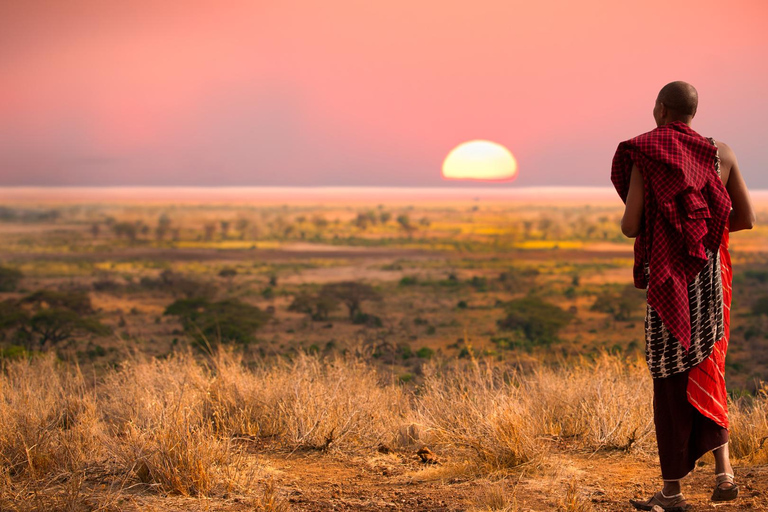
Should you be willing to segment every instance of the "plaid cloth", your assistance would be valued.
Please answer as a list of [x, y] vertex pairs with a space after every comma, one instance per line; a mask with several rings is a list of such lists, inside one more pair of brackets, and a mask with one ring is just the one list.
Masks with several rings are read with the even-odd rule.
[[[687, 351], [690, 346], [691, 328], [687, 286], [702, 269], [707, 261], [706, 248], [713, 252], [718, 250], [731, 208], [730, 198], [714, 167], [717, 148], [683, 122], [673, 122], [619, 144], [613, 160], [611, 180], [622, 200], [626, 202], [633, 164], [637, 165], [643, 176], [645, 186], [643, 226], [635, 242], [634, 282], [637, 288], [647, 288], [648, 303], [655, 309], [668, 329]], [[646, 281], [644, 267], [646, 261], [650, 268], [650, 278]]]

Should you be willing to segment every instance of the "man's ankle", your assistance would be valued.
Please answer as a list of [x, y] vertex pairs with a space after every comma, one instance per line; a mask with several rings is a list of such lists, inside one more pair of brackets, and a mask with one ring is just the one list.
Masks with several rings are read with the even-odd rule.
[[665, 482], [661, 492], [662, 492], [662, 497], [668, 498], [676, 496], [681, 493], [681, 487], [679, 482]]
[[726, 464], [720, 465], [716, 464], [715, 467], [715, 475], [724, 473], [733, 474], [733, 469], [731, 465], [730, 464]]

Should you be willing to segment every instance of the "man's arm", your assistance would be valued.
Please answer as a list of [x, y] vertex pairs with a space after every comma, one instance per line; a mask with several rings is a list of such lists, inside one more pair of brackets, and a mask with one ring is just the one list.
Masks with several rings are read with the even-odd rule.
[[642, 175], [636, 164], [632, 166], [629, 189], [625, 205], [625, 211], [621, 223], [621, 228], [624, 235], [630, 238], [636, 237], [639, 233], [642, 222], [644, 195], [644, 184]]
[[754, 225], [756, 218], [746, 185], [740, 172], [734, 151], [726, 144], [718, 141], [718, 145], [720, 152], [721, 162], [730, 169], [725, 185], [732, 202], [732, 209], [729, 219], [729, 231], [733, 232], [742, 230], [751, 229]]

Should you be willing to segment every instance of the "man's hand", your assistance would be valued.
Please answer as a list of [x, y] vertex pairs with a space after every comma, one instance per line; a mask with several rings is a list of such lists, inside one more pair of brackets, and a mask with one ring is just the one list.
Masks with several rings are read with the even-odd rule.
[[621, 223], [621, 228], [624, 235], [630, 238], [634, 238], [639, 234], [642, 222], [644, 195], [644, 184], [642, 175], [635, 163], [632, 168], [631, 172], [630, 183], [625, 206], [625, 211]]

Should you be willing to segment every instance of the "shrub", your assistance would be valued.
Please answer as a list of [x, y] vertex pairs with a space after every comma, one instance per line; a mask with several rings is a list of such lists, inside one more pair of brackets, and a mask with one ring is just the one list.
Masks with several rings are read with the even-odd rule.
[[21, 304], [30, 305], [36, 308], [61, 308], [69, 310], [81, 315], [88, 315], [94, 313], [88, 293], [82, 292], [62, 292], [50, 290], [42, 290], [33, 293], [21, 300]]
[[112, 225], [112, 229], [116, 237], [120, 238], [124, 237], [132, 242], [136, 241], [138, 234], [139, 230], [139, 226], [135, 223], [129, 222], [120, 222]]
[[16, 345], [11, 345], [5, 348], [0, 348], [0, 359], [23, 359], [29, 357], [30, 353], [22, 346]]
[[516, 349], [521, 349], [529, 351], [537, 344], [524, 336], [499, 336], [497, 337], [492, 337], [491, 342], [495, 344], [497, 348], [509, 350]]
[[364, 325], [367, 327], [382, 327], [383, 325], [382, 320], [378, 316], [365, 313], [359, 312], [355, 314], [352, 320], [352, 324]]
[[757, 316], [762, 315], [768, 315], [768, 296], [762, 296], [756, 300], [752, 307], [752, 313]]
[[234, 299], [230, 299], [218, 302], [211, 302], [202, 298], [194, 299], [179, 299], [165, 309], [164, 314], [179, 317], [186, 333], [191, 336], [200, 344], [215, 344], [221, 342], [248, 343], [254, 341], [254, 332], [266, 323], [271, 316], [255, 306]]
[[17, 269], [3, 266], [0, 266], [0, 292], [10, 292], [15, 291], [20, 281], [23, 277], [22, 272]]
[[478, 291], [485, 291], [487, 287], [487, 282], [486, 278], [477, 276], [473, 276], [469, 282], [470, 285]]
[[746, 279], [754, 280], [762, 284], [768, 283], [768, 271], [762, 270], [746, 270], [743, 274]]
[[314, 321], [322, 321], [327, 320], [329, 315], [339, 307], [339, 300], [335, 297], [328, 294], [313, 294], [306, 292], [300, 292], [294, 296], [292, 303], [288, 306], [288, 310], [290, 311], [308, 314]]
[[403, 360], [411, 358], [414, 354], [410, 346], [406, 343], [398, 345], [398, 353], [399, 351]]
[[498, 280], [499, 282], [505, 290], [514, 293], [521, 292], [530, 287], [531, 281], [531, 276], [516, 269], [511, 269], [498, 275]]
[[211, 298], [215, 293], [215, 288], [212, 284], [189, 278], [185, 276], [169, 270], [164, 270], [157, 279], [147, 277], [143, 277], [140, 281], [140, 286], [146, 289], [163, 291], [170, 294], [175, 297], [182, 297], [190, 299], [199, 297], [206, 298]]
[[590, 310], [611, 314], [616, 321], [625, 321], [630, 319], [632, 314], [640, 309], [640, 306], [645, 303], [645, 292], [636, 288], [632, 285], [627, 285], [617, 293], [608, 291], [601, 294], [597, 297]]
[[219, 271], [218, 276], [224, 278], [231, 278], [237, 275], [238, 273], [236, 269], [229, 267], [228, 267]]
[[430, 359], [434, 354], [434, 350], [428, 347], [422, 347], [416, 351], [416, 355], [420, 358], [425, 359]]
[[120, 285], [115, 281], [109, 278], [102, 278], [95, 280], [92, 284], [94, 291], [103, 292], [114, 292], [120, 289]]
[[17, 327], [28, 320], [28, 315], [17, 300], [10, 299], [0, 302], [0, 331], [2, 331]]
[[456, 287], [460, 285], [460, 282], [458, 278], [455, 273], [450, 273], [447, 277], [447, 278], [440, 281], [439, 282], [440, 286]]
[[557, 333], [571, 321], [572, 315], [558, 307], [535, 297], [527, 297], [509, 302], [506, 307], [507, 316], [498, 322], [500, 329], [513, 331], [520, 330], [529, 341], [546, 344], [553, 342], [556, 338]]

